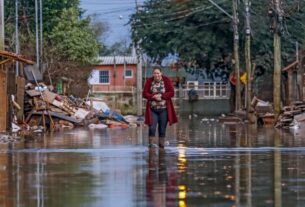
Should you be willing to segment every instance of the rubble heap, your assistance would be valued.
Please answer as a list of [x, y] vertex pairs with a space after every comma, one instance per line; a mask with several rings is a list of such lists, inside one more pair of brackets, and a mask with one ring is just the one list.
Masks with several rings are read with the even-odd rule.
[[77, 106], [66, 96], [62, 96], [58, 94], [51, 91], [53, 87], [49, 87], [42, 83], [37, 86], [29, 83], [26, 87], [25, 106], [26, 117], [25, 122], [32, 126], [42, 125], [44, 127], [51, 128], [62, 127], [61, 125], [73, 128], [75, 124], [76, 125], [84, 125], [85, 120], [89, 120], [93, 119], [93, 115], [90, 111], [86, 109], [84, 105]]
[[11, 124], [15, 126], [16, 131], [19, 131], [18, 126], [24, 130], [39, 132], [45, 131], [47, 129], [54, 130], [64, 128], [73, 128], [76, 126], [87, 126], [90, 128], [115, 128], [113, 127], [124, 128], [136, 125], [126, 120], [122, 115], [109, 108], [106, 103], [98, 99], [87, 98], [86, 100], [69, 96], [60, 95], [55, 91], [53, 86], [48, 86], [43, 83], [31, 84], [33, 83], [29, 83], [25, 86], [24, 105], [24, 111], [25, 119], [21, 121], [13, 120], [15, 121]]
[[286, 129], [298, 126], [300, 122], [304, 122], [305, 120], [305, 102], [301, 101], [296, 101], [298, 102], [294, 102], [291, 106], [287, 106], [283, 107], [283, 111], [280, 115], [275, 125], [275, 127], [279, 128], [283, 128]]

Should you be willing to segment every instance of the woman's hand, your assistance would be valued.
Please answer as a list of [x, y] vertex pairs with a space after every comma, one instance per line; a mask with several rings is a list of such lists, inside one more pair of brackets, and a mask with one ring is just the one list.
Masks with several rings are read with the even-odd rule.
[[156, 100], [157, 101], [161, 101], [162, 100], [161, 95], [159, 92], [158, 94], [154, 94], [152, 98]]

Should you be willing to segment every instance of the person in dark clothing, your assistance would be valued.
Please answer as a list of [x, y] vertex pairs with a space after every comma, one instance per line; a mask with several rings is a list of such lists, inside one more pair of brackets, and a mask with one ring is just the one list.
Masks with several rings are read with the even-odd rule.
[[[177, 123], [177, 118], [171, 98], [174, 96], [174, 90], [173, 85], [170, 79], [162, 74], [161, 67], [155, 66], [153, 69], [153, 76], [146, 81], [144, 87], [143, 93], [143, 97], [147, 100], [145, 116], [145, 122], [149, 127], [149, 147], [157, 146], [157, 142], [159, 145], [159, 147], [164, 148], [165, 139], [166, 133], [167, 123], [172, 124]], [[156, 141], [158, 140], [155, 135], [158, 126], [159, 142]]]

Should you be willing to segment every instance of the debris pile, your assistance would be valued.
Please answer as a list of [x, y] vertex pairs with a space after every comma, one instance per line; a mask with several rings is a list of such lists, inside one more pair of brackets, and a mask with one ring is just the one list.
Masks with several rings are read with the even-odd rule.
[[261, 100], [256, 97], [254, 97], [251, 102], [251, 107], [249, 108], [249, 112], [247, 115], [246, 109], [236, 110], [234, 113], [226, 115], [222, 114], [219, 118], [220, 123], [231, 124], [235, 124], [249, 121], [248, 122], [252, 124], [257, 123], [262, 125], [266, 125], [273, 124], [274, 122], [274, 114], [272, 105], [268, 102]]
[[16, 104], [12, 97], [12, 105], [14, 102], [14, 118], [12, 124], [12, 132], [22, 131], [41, 132], [49, 129], [52, 130], [67, 128], [71, 129], [77, 126], [87, 126], [91, 129], [114, 128], [124, 128], [136, 126], [137, 117], [128, 116], [128, 122], [122, 115], [108, 107], [106, 103], [99, 99], [87, 98], [86, 100], [69, 96], [60, 95], [55, 91], [53, 86], [48, 86], [43, 83], [31, 84], [33, 83], [27, 83], [25, 87], [24, 102], [24, 120], [20, 121], [17, 121], [16, 114], [22, 108]]
[[299, 101], [295, 102], [290, 106], [287, 106], [283, 107], [283, 111], [280, 115], [276, 124], [275, 127], [280, 128], [286, 129], [293, 128], [299, 128], [300, 123], [305, 122], [305, 102]]
[[42, 126], [45, 128], [50, 128], [54, 129], [63, 127], [67, 127], [72, 128], [76, 125], [83, 125], [85, 121], [91, 119], [90, 112], [80, 106], [76, 106], [70, 99], [69, 97], [59, 95], [56, 93], [52, 92], [52, 87], [49, 87], [42, 83], [40, 83], [38, 87], [28, 82], [26, 86], [25, 105], [24, 103], [26, 117], [25, 122], [31, 126]]
[[220, 122], [227, 125], [233, 124], [237, 124], [243, 122], [242, 117], [241, 119], [238, 115], [234, 114], [229, 114], [227, 115], [223, 114], [217, 119], [219, 119], [219, 123]]

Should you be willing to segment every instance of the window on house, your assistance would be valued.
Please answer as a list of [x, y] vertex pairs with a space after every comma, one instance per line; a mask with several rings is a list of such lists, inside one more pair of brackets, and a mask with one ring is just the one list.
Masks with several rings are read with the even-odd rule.
[[131, 69], [127, 69], [125, 72], [125, 77], [128, 78], [132, 78], [133, 76], [133, 71]]
[[106, 84], [108, 84], [110, 82], [109, 79], [109, 71], [107, 70], [101, 70], [103, 71], [99, 71], [99, 83]]

